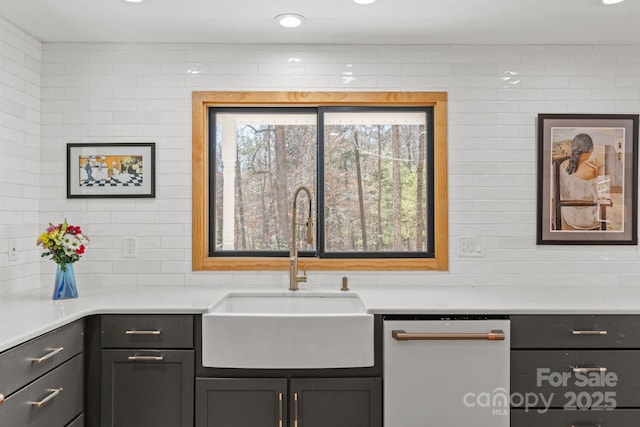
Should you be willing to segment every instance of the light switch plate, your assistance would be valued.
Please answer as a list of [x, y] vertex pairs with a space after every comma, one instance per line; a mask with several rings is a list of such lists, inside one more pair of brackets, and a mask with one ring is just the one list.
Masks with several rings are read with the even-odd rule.
[[9, 239], [8, 242], [8, 259], [10, 262], [14, 262], [19, 260], [19, 254], [17, 246], [17, 242], [16, 239]]

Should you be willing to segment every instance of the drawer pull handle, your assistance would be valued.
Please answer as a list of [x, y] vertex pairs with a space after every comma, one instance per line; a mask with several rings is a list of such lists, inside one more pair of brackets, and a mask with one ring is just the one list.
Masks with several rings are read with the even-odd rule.
[[609, 331], [603, 330], [572, 330], [572, 335], [583, 335], [588, 336], [599, 335], [597, 336], [603, 335], [607, 335]]
[[42, 400], [38, 402], [27, 402], [31, 405], [35, 407], [39, 408], [54, 398], [58, 395], [63, 391], [63, 388], [58, 388], [56, 389], [47, 389], [47, 391], [51, 393], [50, 394]]
[[127, 335], [154, 335], [156, 336], [161, 334], [161, 330], [126, 330], [125, 333]]
[[59, 347], [61, 348], [49, 348], [45, 349], [49, 351], [50, 352], [45, 355], [39, 358], [31, 358], [30, 360], [34, 363], [40, 363], [49, 359], [50, 358], [63, 351], [64, 347]]
[[572, 372], [575, 373], [586, 373], [599, 372], [603, 372], [601, 373], [607, 372], [607, 368], [605, 367], [572, 367]]
[[590, 423], [581, 423], [579, 424], [571, 424], [571, 427], [601, 427], [601, 425], [600, 424]]
[[294, 427], [298, 427], [298, 392], [294, 393]]
[[392, 337], [399, 341], [426, 340], [477, 340], [500, 341], [505, 341], [505, 333], [501, 330], [493, 330], [488, 333], [408, 333], [403, 330], [392, 330]]
[[278, 425], [279, 427], [283, 427], [283, 395], [282, 393], [278, 393]]
[[5, 398], [3, 394], [0, 394], [0, 405], [4, 403], [5, 402]]
[[128, 356], [128, 360], [133, 361], [161, 361], [165, 360], [163, 356], [139, 356], [135, 355], [137, 356]]

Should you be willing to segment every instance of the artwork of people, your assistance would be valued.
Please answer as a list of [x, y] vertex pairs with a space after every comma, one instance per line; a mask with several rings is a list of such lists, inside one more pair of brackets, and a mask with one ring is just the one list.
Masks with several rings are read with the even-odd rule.
[[79, 162], [80, 167], [79, 176], [79, 186], [83, 187], [102, 186], [142, 186], [143, 180], [142, 156], [122, 155], [115, 155], [85, 156], [79, 155]]

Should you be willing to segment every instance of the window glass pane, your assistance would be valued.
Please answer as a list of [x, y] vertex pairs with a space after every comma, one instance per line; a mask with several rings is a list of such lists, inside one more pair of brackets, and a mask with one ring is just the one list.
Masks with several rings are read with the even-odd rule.
[[427, 186], [427, 150], [426, 146], [427, 116], [425, 111], [374, 111], [336, 112], [326, 112], [324, 116], [324, 244], [326, 253], [353, 252], [395, 253], [428, 251]]
[[[290, 246], [292, 194], [298, 186], [305, 185], [311, 190], [315, 205], [317, 142], [317, 114], [303, 109], [295, 112], [273, 109], [236, 109], [232, 112], [215, 111], [214, 147], [215, 153], [215, 200], [212, 207], [215, 211], [215, 226], [212, 246], [214, 251], [246, 251], [251, 252], [288, 250]], [[307, 215], [308, 201], [301, 195], [298, 206], [304, 206], [304, 213], [298, 214], [299, 219]], [[303, 246], [299, 250], [311, 250], [314, 246]]]

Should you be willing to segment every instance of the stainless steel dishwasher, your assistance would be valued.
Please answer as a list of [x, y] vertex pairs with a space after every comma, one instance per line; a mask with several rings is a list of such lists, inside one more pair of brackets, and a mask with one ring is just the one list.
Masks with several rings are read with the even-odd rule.
[[385, 316], [384, 321], [383, 376], [384, 398], [384, 427], [459, 427], [467, 425], [478, 427], [508, 427], [509, 423], [510, 322], [506, 319], [494, 319], [483, 317], [451, 317]]

